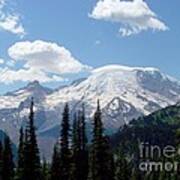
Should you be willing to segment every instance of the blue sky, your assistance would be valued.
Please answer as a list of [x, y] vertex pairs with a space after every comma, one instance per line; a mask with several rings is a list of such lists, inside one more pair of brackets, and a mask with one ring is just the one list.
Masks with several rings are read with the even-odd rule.
[[[63, 51], [63, 57], [67, 55], [69, 51], [72, 57], [66, 57], [68, 61], [77, 60], [79, 64], [76, 63], [80, 71], [70, 70], [74, 73], [69, 74], [68, 70], [65, 72], [56, 71], [54, 66], [47, 70], [54, 78], [44, 84], [58, 85], [62, 83], [67, 82], [67, 78], [78, 77], [90, 70], [90, 66], [94, 68], [109, 64], [117, 64], [135, 66], [151, 66], [160, 68], [162, 71], [180, 79], [180, 73], [179, 69], [180, 65], [180, 20], [179, 22], [180, 14], [179, 8], [180, 6], [180, 1], [176, 0], [172, 1], [168, 0], [162, 2], [162, 0], [148, 0], [146, 4], [151, 12], [156, 13], [157, 16], [150, 16], [165, 24], [163, 25], [150, 27], [143, 26], [148, 30], [141, 30], [141, 26], [136, 27], [137, 33], [133, 33], [129, 36], [120, 34], [119, 29], [124, 28], [132, 30], [132, 18], [133, 23], [139, 19], [130, 17], [131, 22], [127, 28], [123, 22], [127, 23], [127, 19], [122, 19], [121, 14], [116, 17], [103, 15], [99, 12], [94, 12], [98, 5], [98, 0], [74, 1], [66, 0], [52, 0], [54, 1], [46, 0], [33, 0], [29, 1], [25, 0], [13, 0], [15, 1], [6, 0], [4, 5], [0, 12], [8, 16], [10, 15], [19, 17], [15, 19], [17, 25], [13, 33], [11, 29], [1, 26], [1, 21], [5, 21], [0, 18], [0, 58], [5, 62], [0, 64], [0, 72], [5, 74], [0, 76], [0, 94], [12, 90], [22, 86], [28, 82], [29, 78], [24, 78], [23, 81], [17, 78], [13, 79], [13, 77], [9, 80], [10, 75], [16, 76], [15, 71], [28, 68], [32, 65], [37, 67], [37, 63], [33, 62], [38, 58], [33, 55], [27, 53], [27, 49], [37, 47], [41, 47], [45, 44], [46, 48], [52, 47], [47, 44], [57, 43], [55, 49], [60, 53], [59, 47], [64, 47], [66, 52]], [[16, 43], [29, 41], [29, 48], [23, 50], [26, 54], [19, 52], [17, 48], [28, 46], [26, 43], [15, 46]], [[46, 67], [38, 64], [38, 67], [43, 68], [43, 72], [46, 71]], [[44, 77], [44, 74], [37, 74], [37, 77]], [[33, 43], [40, 39], [40, 43]], [[7, 52], [10, 47], [12, 53]], [[29, 76], [30, 72], [24, 74]], [[124, 13], [129, 13], [126, 9]], [[147, 24], [147, 20], [142, 22]], [[32, 56], [34, 59], [31, 63]], [[47, 62], [48, 69], [50, 66]], [[6, 78], [9, 83], [5, 82]], [[0, 4], [4, 1], [0, 0]], [[103, 8], [103, 4], [102, 6], [98, 8]], [[21, 27], [19, 30], [17, 27]], [[56, 72], [53, 72], [54, 68]]]

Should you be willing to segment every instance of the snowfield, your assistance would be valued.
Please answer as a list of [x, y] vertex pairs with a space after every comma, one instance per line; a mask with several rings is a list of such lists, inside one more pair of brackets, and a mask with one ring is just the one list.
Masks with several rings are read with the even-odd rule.
[[[62, 88], [62, 87], [57, 90], [52, 90], [42, 86], [37, 81], [29, 83], [27, 86], [16, 91], [8, 93], [0, 97], [0, 128], [7, 132], [15, 143], [17, 143], [18, 137], [18, 131], [21, 126], [25, 124], [28, 115], [29, 101], [31, 97], [34, 97], [35, 101], [36, 126], [38, 130], [38, 133], [41, 149], [48, 143], [53, 144], [57, 136], [59, 129], [58, 127], [61, 121], [61, 115], [65, 103], [68, 102], [71, 109], [71, 114], [81, 107], [84, 102], [86, 109], [87, 123], [91, 123], [92, 116], [96, 108], [96, 103], [98, 99], [100, 100], [103, 116], [103, 120], [106, 128], [112, 132], [116, 130], [125, 123], [129, 123], [129, 121], [142, 115], [147, 115], [163, 107], [174, 104], [180, 101], [180, 82], [166, 74], [161, 73], [159, 69], [153, 68], [131, 67], [116, 65], [109, 65], [93, 70], [90, 76]], [[47, 149], [45, 153], [51, 153]], [[50, 144], [49, 149], [52, 148]]]

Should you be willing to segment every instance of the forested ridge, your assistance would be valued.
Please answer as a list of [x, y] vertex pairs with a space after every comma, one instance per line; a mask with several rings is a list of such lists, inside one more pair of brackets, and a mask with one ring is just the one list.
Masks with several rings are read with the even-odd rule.
[[[180, 180], [179, 169], [176, 171], [166, 172], [165, 170], [156, 172], [157, 171], [148, 172], [140, 171], [139, 166], [141, 162], [139, 155], [139, 144], [142, 142], [147, 142], [151, 145], [157, 145], [163, 148], [168, 145], [172, 145], [173, 147], [180, 148], [180, 106], [173, 106], [163, 109], [145, 117], [141, 117], [136, 120], [132, 120], [130, 124], [120, 128], [119, 132], [111, 137], [105, 136], [100, 103], [98, 100], [96, 110], [92, 119], [92, 138], [89, 143], [86, 133], [87, 129], [86, 124], [86, 108], [83, 103], [82, 106], [71, 118], [68, 104], [65, 105], [62, 118], [58, 140], [54, 147], [53, 154], [51, 162], [47, 162], [45, 157], [40, 157], [36, 134], [36, 129], [34, 123], [34, 102], [32, 98], [30, 108], [29, 119], [25, 127], [20, 128], [19, 144], [18, 147], [17, 158], [14, 158], [11, 140], [8, 136], [4, 136], [0, 143], [0, 180], [142, 180]], [[180, 162], [180, 154], [177, 153], [173, 159], [170, 160], [173, 162]], [[160, 157], [159, 161], [165, 162], [167, 159]], [[153, 160], [158, 160], [155, 156]]]

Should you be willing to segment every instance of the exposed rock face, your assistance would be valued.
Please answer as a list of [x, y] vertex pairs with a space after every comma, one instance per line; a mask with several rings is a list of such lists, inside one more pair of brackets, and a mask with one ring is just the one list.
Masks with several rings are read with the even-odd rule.
[[68, 102], [71, 109], [71, 114], [79, 108], [83, 102], [86, 108], [87, 123], [91, 124], [91, 120], [96, 107], [97, 99], [100, 99], [104, 123], [109, 132], [112, 132], [116, 130], [125, 123], [127, 123], [138, 116], [151, 114], [150, 113], [164, 107], [180, 102], [180, 82], [162, 73], [158, 70], [153, 68], [134, 68], [115, 65], [95, 69], [89, 77], [82, 79], [76, 81], [70, 85], [54, 90], [49, 89], [42, 86], [36, 81], [28, 84], [26, 87], [10, 93], [0, 96], [0, 128], [8, 133], [13, 141], [17, 144], [18, 138], [18, 132], [20, 127], [26, 123], [29, 111], [29, 101], [32, 96], [35, 100], [35, 114], [37, 131], [40, 145], [42, 150], [46, 149], [44, 153], [50, 154], [50, 150], [59, 133], [59, 125], [61, 121], [61, 115], [65, 103]]

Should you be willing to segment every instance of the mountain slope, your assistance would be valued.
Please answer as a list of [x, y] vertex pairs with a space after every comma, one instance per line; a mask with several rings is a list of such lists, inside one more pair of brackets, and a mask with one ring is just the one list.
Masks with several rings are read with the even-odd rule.
[[24, 125], [25, 125], [29, 111], [29, 108], [30, 100], [33, 96], [35, 98], [36, 108], [36, 116], [38, 119], [37, 123], [36, 121], [36, 126], [39, 127], [42, 122], [43, 115], [45, 110], [42, 103], [45, 98], [48, 94], [52, 93], [52, 90], [41, 86], [38, 81], [33, 81], [35, 82], [30, 83], [25, 87], [13, 92], [8, 93], [3, 96], [0, 96], [0, 119], [1, 123], [0, 124], [0, 128], [5, 131], [10, 135], [14, 142], [17, 142], [18, 138], [19, 128]]
[[[164, 164], [164, 162], [171, 162], [178, 161], [179, 156], [176, 150], [174, 156], [166, 156], [162, 153], [157, 153], [157, 147], [161, 148], [161, 152], [169, 146], [173, 147], [178, 150], [180, 143], [179, 133], [180, 131], [180, 106], [178, 105], [174, 106], [170, 106], [146, 116], [139, 118], [136, 120], [131, 121], [129, 125], [125, 125], [124, 127], [121, 127], [119, 131], [111, 137], [111, 144], [115, 152], [121, 151], [123, 153], [123, 157], [126, 157], [130, 169], [135, 169], [136, 171], [140, 168], [137, 169], [141, 163], [145, 162], [150, 164], [155, 162], [159, 164], [160, 163]], [[142, 178], [138, 177], [138, 179], [142, 179], [145, 177], [150, 176], [154, 173], [150, 173], [150, 169], [148, 168], [149, 171], [141, 171], [140, 173]], [[166, 171], [168, 175], [172, 175], [167, 178], [173, 179], [172, 174], [176, 174], [176, 171]], [[141, 150], [141, 142], [146, 148], [146, 149]], [[158, 170], [158, 173], [155, 173], [157, 178], [160, 174]], [[152, 147], [155, 147], [154, 151]], [[149, 179], [155, 179], [154, 177]], [[163, 179], [167, 179], [164, 176]]]
[[61, 121], [61, 114], [65, 103], [68, 102], [71, 110], [71, 115], [81, 107], [82, 103], [85, 103], [86, 111], [87, 123], [91, 125], [91, 119], [96, 107], [97, 99], [100, 99], [104, 124], [110, 134], [115, 131], [121, 126], [128, 123], [133, 119], [143, 115], [147, 115], [157, 110], [176, 103], [180, 101], [180, 82], [162, 73], [158, 69], [152, 68], [127, 67], [116, 65], [110, 65], [93, 70], [90, 76], [84, 79], [77, 80], [69, 86], [65, 86], [55, 90], [48, 89], [42, 86], [36, 81], [29, 84], [25, 87], [14, 92], [8, 93], [3, 96], [0, 96], [0, 129], [5, 130], [11, 137], [12, 140], [17, 143], [18, 137], [18, 131], [21, 126], [24, 125], [27, 120], [29, 109], [29, 99], [34, 96], [35, 102], [36, 128], [37, 126], [39, 140], [42, 148], [48, 144], [49, 149], [51, 148], [58, 134], [59, 129], [59, 125]]
[[178, 105], [172, 105], [174, 106], [169, 106], [165, 108], [159, 110], [147, 116], [142, 116], [135, 120], [135, 119], [130, 122], [129, 125], [125, 125], [125, 126], [120, 128], [118, 132], [113, 135], [111, 139], [112, 141], [113, 146], [117, 146], [119, 144], [124, 144], [124, 141], [130, 141], [129, 145], [140, 140], [142, 142], [148, 142], [154, 144], [159, 144], [167, 145], [174, 144], [175, 142], [175, 134], [180, 128], [180, 106]]
[[58, 109], [61, 111], [62, 104], [69, 101], [73, 108], [77, 108], [81, 102], [84, 102], [88, 108], [87, 111], [88, 117], [92, 117], [92, 115], [95, 109], [97, 99], [100, 99], [101, 105], [104, 113], [104, 122], [107, 127], [114, 129], [118, 128], [121, 124], [128, 123], [132, 119], [144, 114], [147, 115], [159, 109], [176, 103], [180, 97], [180, 83], [176, 81], [168, 76], [163, 74], [159, 70], [152, 68], [133, 68], [115, 65], [100, 68], [93, 71], [91, 76], [86, 79], [78, 84], [71, 85], [47, 96], [45, 102], [46, 107], [51, 109], [52, 111]]

